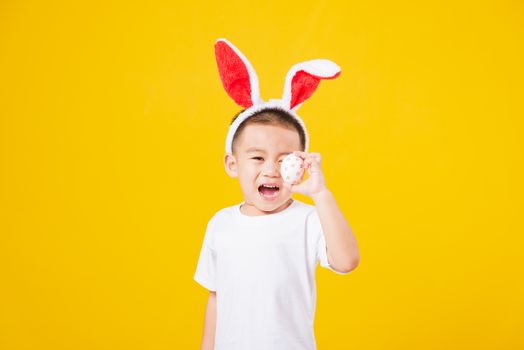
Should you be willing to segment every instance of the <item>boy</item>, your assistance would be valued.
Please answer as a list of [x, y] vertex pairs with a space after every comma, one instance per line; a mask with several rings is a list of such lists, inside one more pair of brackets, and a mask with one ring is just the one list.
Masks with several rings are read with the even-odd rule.
[[[244, 199], [241, 203], [218, 210], [208, 223], [194, 278], [200, 284], [210, 290], [206, 311], [201, 350], [315, 350], [316, 346], [313, 328], [316, 299], [315, 270], [317, 263], [339, 274], [347, 274], [359, 264], [359, 253], [355, 237], [325, 182], [321, 168], [321, 158], [319, 153], [307, 153], [308, 135], [302, 121], [293, 110], [280, 102], [262, 103], [254, 93], [254, 72], [245, 58], [228, 42], [222, 39], [215, 47], [220, 69], [219, 50], [227, 50], [227, 69], [237, 72], [243, 71], [237, 67], [231, 70], [231, 62], [237, 60], [249, 75], [249, 87], [241, 97], [222, 79], [227, 91], [237, 102], [241, 100], [259, 102], [240, 104], [247, 108], [232, 120], [226, 142], [225, 169], [229, 176], [238, 178]], [[298, 184], [285, 183], [280, 174], [280, 161], [291, 152], [303, 159], [303, 168], [308, 169], [308, 179]], [[309, 205], [291, 198], [293, 191], [311, 197], [316, 205]]]

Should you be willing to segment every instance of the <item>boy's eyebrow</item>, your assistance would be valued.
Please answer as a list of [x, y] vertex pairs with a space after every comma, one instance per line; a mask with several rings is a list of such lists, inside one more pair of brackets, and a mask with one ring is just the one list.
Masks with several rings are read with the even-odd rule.
[[[254, 147], [253, 147], [246, 149], [246, 153], [252, 153], [257, 152], [266, 153], [265, 150]], [[282, 152], [278, 154], [279, 156], [283, 154], [287, 154], [292, 153], [292, 151], [288, 151], [286, 152]]]

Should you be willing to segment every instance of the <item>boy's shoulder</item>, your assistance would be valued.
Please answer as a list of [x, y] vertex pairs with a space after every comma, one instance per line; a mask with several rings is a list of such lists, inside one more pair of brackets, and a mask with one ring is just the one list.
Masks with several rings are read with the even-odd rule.
[[235, 211], [240, 204], [241, 203], [233, 205], [218, 209], [212, 216], [211, 219], [212, 220], [216, 218], [231, 216], [233, 216], [235, 215]]

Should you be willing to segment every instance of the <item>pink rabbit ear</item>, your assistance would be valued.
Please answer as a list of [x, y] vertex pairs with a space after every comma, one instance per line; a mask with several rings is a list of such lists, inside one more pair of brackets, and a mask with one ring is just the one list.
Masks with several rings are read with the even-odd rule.
[[340, 67], [332, 61], [324, 59], [317, 59], [296, 64], [287, 72], [282, 101], [287, 108], [295, 110], [299, 108], [302, 103], [312, 95], [317, 88], [321, 79], [333, 79], [339, 76], [341, 72]]
[[224, 87], [229, 96], [239, 105], [245, 108], [249, 108], [254, 104], [258, 104], [260, 101], [258, 78], [252, 66], [245, 56], [232, 44], [225, 39], [218, 39], [215, 44], [215, 55], [221, 80]]

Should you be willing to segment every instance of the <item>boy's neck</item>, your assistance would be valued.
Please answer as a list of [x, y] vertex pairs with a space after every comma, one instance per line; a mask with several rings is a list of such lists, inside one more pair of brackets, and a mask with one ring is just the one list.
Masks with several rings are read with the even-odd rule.
[[293, 198], [288, 198], [290, 199], [283, 204], [283, 205], [276, 209], [272, 211], [263, 211], [257, 208], [253, 205], [251, 205], [245, 202], [240, 206], [240, 210], [244, 215], [251, 216], [259, 216], [275, 214], [282, 211], [286, 209], [292, 204], [294, 200]]

